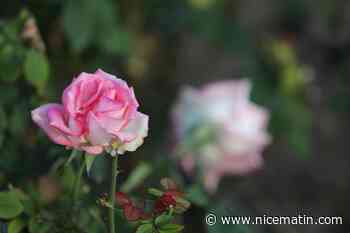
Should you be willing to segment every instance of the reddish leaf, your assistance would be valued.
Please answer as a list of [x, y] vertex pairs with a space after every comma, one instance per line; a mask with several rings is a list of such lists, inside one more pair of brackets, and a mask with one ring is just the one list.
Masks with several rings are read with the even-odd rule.
[[130, 221], [145, 220], [151, 217], [152, 216], [146, 213], [140, 208], [137, 207], [133, 205], [126, 205], [124, 209], [124, 214], [127, 220]]
[[118, 192], [115, 194], [116, 198], [117, 204], [121, 206], [123, 210], [123, 212], [127, 220], [130, 221], [145, 220], [151, 217], [150, 215], [144, 212], [144, 210], [136, 206], [132, 201], [125, 193], [121, 192]]
[[141, 215], [140, 211], [134, 206], [132, 205], [128, 205], [126, 206], [125, 206], [124, 210], [124, 214], [128, 221], [135, 221], [139, 219]]
[[128, 198], [126, 194], [122, 192], [117, 192], [115, 195], [118, 206], [119, 204], [122, 207], [124, 207], [128, 205], [132, 205], [132, 202], [130, 198]]

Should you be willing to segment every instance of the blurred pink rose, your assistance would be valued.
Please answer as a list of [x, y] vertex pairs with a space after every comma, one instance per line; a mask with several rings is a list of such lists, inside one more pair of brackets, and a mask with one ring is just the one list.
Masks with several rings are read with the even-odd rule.
[[135, 151], [143, 142], [143, 138], [147, 136], [148, 128], [148, 116], [137, 111], [138, 106], [139, 106], [132, 89], [122, 80], [101, 70], [97, 70], [94, 74], [85, 73], [81, 73], [64, 91], [62, 99], [63, 105], [57, 104], [46, 104], [32, 111], [32, 118], [45, 132], [55, 143], [78, 149], [84, 150], [92, 154], [100, 154], [105, 150], [113, 154], [122, 154], [126, 151]]
[[251, 86], [248, 80], [234, 80], [230, 81], [221, 81], [207, 85], [200, 89], [186, 88], [181, 92], [179, 101], [175, 105], [173, 113], [173, 118], [177, 140], [182, 147], [185, 147], [186, 153], [181, 154], [181, 163], [187, 173], [191, 174], [196, 167], [203, 171], [203, 183], [209, 192], [215, 191], [221, 177], [225, 175], [243, 175], [255, 170], [262, 166], [263, 162], [262, 155], [262, 150], [270, 141], [270, 137], [267, 131], [268, 113], [265, 109], [256, 105], [249, 100]]

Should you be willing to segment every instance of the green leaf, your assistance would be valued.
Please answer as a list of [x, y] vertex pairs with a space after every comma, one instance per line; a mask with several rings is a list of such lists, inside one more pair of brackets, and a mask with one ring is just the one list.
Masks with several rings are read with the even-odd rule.
[[8, 233], [18, 233], [22, 231], [22, 230], [27, 224], [24, 220], [20, 218], [17, 218], [13, 220], [9, 223], [8, 228]]
[[90, 173], [90, 171], [95, 160], [97, 156], [96, 155], [92, 155], [87, 153], [85, 153], [85, 159], [86, 169], [88, 176]]
[[23, 212], [28, 215], [33, 215], [35, 212], [35, 201], [30, 198], [31, 197], [22, 191], [22, 190], [14, 188], [10, 191], [13, 192], [21, 202], [23, 206]]
[[17, 216], [23, 212], [23, 206], [19, 199], [18, 199], [16, 194], [12, 192], [1, 192], [0, 195], [0, 218], [9, 219], [13, 218]]
[[93, 27], [94, 29], [96, 24], [95, 21], [95, 15], [94, 10], [98, 5], [98, 1], [94, 0], [80, 1], [82, 0], [71, 0], [67, 2], [67, 3], [65, 8], [63, 12], [63, 25], [69, 41], [74, 49], [79, 52], [88, 47], [93, 40], [94, 36], [94, 32]]
[[24, 213], [28, 215], [32, 215], [35, 214], [36, 208], [34, 201], [30, 199], [27, 199], [22, 201], [24, 209]]
[[152, 172], [152, 168], [150, 164], [143, 162], [142, 162], [135, 168], [124, 183], [121, 188], [121, 191], [127, 193], [134, 189], [135, 188], [139, 185], [143, 183], [143, 182], [151, 173]]
[[146, 224], [140, 225], [137, 229], [136, 233], [152, 233], [154, 232], [154, 228], [152, 224], [150, 223], [151, 224]]
[[65, 163], [64, 166], [66, 166], [70, 165], [71, 162], [77, 157], [81, 154], [81, 151], [74, 149], [73, 149], [69, 157]]
[[174, 209], [174, 212], [178, 214], [181, 214], [187, 210], [191, 205], [191, 203], [185, 199], [180, 197], [176, 197], [176, 205]]
[[40, 223], [37, 217], [34, 217], [30, 219], [29, 224], [29, 232], [32, 233], [46, 233], [50, 232], [50, 228], [52, 227], [49, 223], [40, 221]]
[[191, 202], [203, 207], [203, 206], [207, 206], [209, 202], [207, 194], [204, 192], [203, 187], [202, 189], [200, 185], [193, 185], [187, 190], [186, 194], [187, 192], [186, 198]]
[[160, 226], [159, 232], [162, 233], [175, 233], [180, 232], [185, 228], [181, 225], [177, 224], [168, 224], [166, 225], [165, 225], [161, 227]]
[[75, 177], [75, 173], [72, 167], [70, 166], [66, 166], [68, 167], [64, 167], [63, 172], [60, 178], [61, 178], [60, 181], [61, 184], [65, 191], [66, 190], [72, 190], [72, 189], [74, 185]]
[[33, 49], [30, 49], [26, 56], [24, 67], [24, 72], [25, 76], [29, 83], [30, 83], [38, 89], [38, 91], [42, 93], [47, 83], [49, 76], [49, 64], [47, 59], [46, 56]]
[[149, 188], [148, 191], [149, 194], [154, 196], [159, 197], [163, 195], [163, 192], [157, 189], [153, 188]]
[[21, 50], [10, 44], [6, 44], [3, 48], [0, 48], [0, 80], [2, 80], [10, 82], [15, 80], [19, 77], [20, 71], [20, 67], [22, 66], [23, 60], [23, 53], [22, 55]]
[[155, 219], [155, 223], [158, 227], [168, 224], [173, 220], [173, 216], [172, 216], [168, 214], [165, 213], [159, 216]]
[[63, 24], [68, 40], [75, 51], [82, 52], [83, 50], [93, 46], [105, 52], [123, 54], [128, 53], [129, 43], [129, 34], [121, 28], [118, 22], [118, 12], [116, 3], [110, 0], [69, 0], [63, 12]]

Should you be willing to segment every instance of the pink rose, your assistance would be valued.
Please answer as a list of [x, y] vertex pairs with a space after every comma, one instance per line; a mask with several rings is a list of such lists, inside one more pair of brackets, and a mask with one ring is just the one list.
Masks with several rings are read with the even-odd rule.
[[243, 175], [255, 170], [262, 166], [263, 162], [262, 155], [263, 148], [270, 143], [270, 137], [267, 131], [268, 112], [250, 101], [249, 97], [251, 86], [247, 80], [234, 80], [230, 81], [221, 81], [207, 85], [198, 90], [190, 88], [184, 89], [181, 93], [179, 101], [175, 105], [173, 113], [173, 118], [177, 140], [181, 145], [185, 145], [187, 153], [184, 153], [181, 158], [181, 164], [190, 175], [196, 167], [200, 167], [199, 171], [206, 171], [203, 174], [203, 182], [208, 191], [212, 192], [216, 190], [218, 184], [221, 177], [225, 175]]
[[105, 150], [113, 154], [122, 154], [126, 151], [135, 151], [142, 143], [148, 132], [148, 116], [142, 113], [137, 111], [138, 103], [136, 99], [132, 88], [128, 87], [126, 82], [101, 70], [97, 70], [94, 74], [85, 73], [81, 73], [64, 91], [62, 99], [63, 105], [57, 104], [46, 104], [32, 111], [32, 119], [42, 128], [52, 141], [65, 146], [87, 151], [92, 154], [100, 154]]

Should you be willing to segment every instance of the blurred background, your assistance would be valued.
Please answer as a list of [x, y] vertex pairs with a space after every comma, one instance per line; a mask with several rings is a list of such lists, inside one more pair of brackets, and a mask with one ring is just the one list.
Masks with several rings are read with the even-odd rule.
[[[10, 185], [21, 188], [38, 200], [37, 212], [41, 208], [48, 210], [57, 208], [55, 201], [69, 178], [63, 181], [51, 175], [58, 161], [68, 158], [69, 154], [62, 146], [55, 145], [31, 122], [30, 111], [42, 103], [59, 101], [64, 87], [82, 71], [93, 72], [99, 67], [126, 80], [134, 89], [140, 104], [140, 110], [150, 115], [150, 132], [143, 146], [136, 152], [121, 159], [122, 174], [118, 182], [122, 183], [136, 167], [146, 164], [154, 168], [137, 189], [142, 190], [149, 185], [158, 184], [160, 176], [170, 175], [183, 176], [180, 170], [173, 165], [169, 157], [172, 145], [172, 132], [169, 113], [183, 85], [199, 86], [215, 80], [249, 78], [253, 83], [252, 100], [271, 111], [269, 130], [273, 137], [273, 143], [264, 151], [265, 167], [254, 174], [242, 177], [225, 177], [211, 200], [215, 200], [215, 206], [195, 204], [184, 217], [185, 232], [234, 233], [258, 232], [265, 233], [344, 233], [350, 230], [348, 203], [350, 195], [350, 160], [347, 147], [350, 125], [350, 13], [350, 2], [345, 0], [284, 0], [149, 0], [145, 1], [129, 0], [12, 0], [3, 0], [0, 10], [0, 186], [4, 190]], [[204, 223], [205, 212], [212, 210], [230, 215], [247, 215], [294, 216], [300, 214], [315, 216], [343, 216], [343, 225], [286, 225], [206, 227]], [[91, 175], [87, 181], [86, 192], [93, 192], [91, 206], [100, 193], [108, 190], [108, 180], [105, 173], [109, 163], [98, 157]]]

